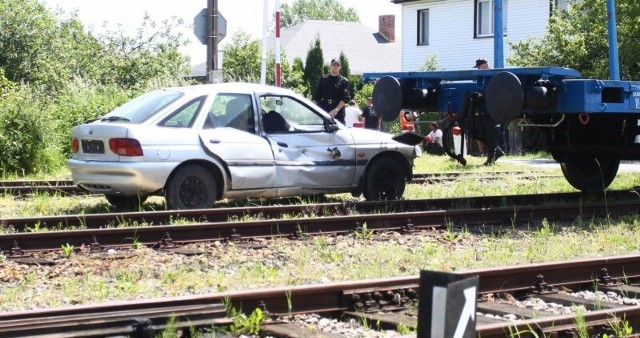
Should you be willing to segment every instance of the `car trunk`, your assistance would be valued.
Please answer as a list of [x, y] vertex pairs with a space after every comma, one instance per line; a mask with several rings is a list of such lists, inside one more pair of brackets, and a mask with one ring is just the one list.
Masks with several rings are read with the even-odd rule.
[[79, 149], [77, 153], [73, 155], [73, 159], [92, 161], [118, 161], [120, 156], [112, 151], [109, 146], [109, 140], [115, 138], [126, 138], [128, 134], [128, 129], [126, 126], [111, 124], [86, 124], [77, 126], [73, 130], [72, 137], [78, 139], [79, 143]]

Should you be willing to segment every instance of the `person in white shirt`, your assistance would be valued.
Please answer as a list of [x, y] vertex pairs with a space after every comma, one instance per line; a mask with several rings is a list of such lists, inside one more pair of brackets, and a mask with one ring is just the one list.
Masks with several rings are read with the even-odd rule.
[[430, 125], [431, 132], [425, 137], [425, 144], [424, 148], [427, 153], [435, 155], [444, 155], [444, 150], [442, 140], [443, 135], [442, 130], [439, 129], [437, 122], [431, 122]]
[[362, 113], [362, 112], [356, 104], [356, 100], [350, 100], [346, 109], [345, 110], [345, 123], [347, 127], [353, 127], [355, 123], [360, 122], [360, 117]]

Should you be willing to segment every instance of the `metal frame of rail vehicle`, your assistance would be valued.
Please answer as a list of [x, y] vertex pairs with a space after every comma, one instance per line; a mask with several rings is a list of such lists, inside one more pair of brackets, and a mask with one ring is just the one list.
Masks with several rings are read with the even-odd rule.
[[[575, 188], [585, 192], [600, 192], [607, 188], [615, 177], [621, 160], [640, 160], [640, 81], [619, 81], [614, 0], [607, 0], [610, 76], [610, 80], [584, 79], [578, 70], [556, 67], [514, 68], [500, 68], [484, 70], [457, 70], [445, 71], [366, 73], [362, 75], [365, 82], [375, 82], [373, 94], [374, 106], [386, 122], [396, 118], [399, 111], [406, 110], [448, 113], [443, 131], [446, 136], [454, 125], [462, 125], [462, 141], [470, 132], [467, 121], [472, 118], [471, 114], [487, 114], [497, 123], [507, 123], [519, 117], [525, 117], [529, 123], [519, 123], [524, 127], [544, 128], [547, 150], [560, 165], [565, 178]], [[494, 0], [496, 32], [501, 32], [501, 0]], [[494, 54], [497, 67], [502, 67], [502, 42], [494, 41]], [[463, 151], [454, 154], [451, 140], [444, 146], [447, 153], [464, 164]], [[494, 40], [502, 39], [503, 34], [494, 34]], [[473, 104], [482, 100], [482, 105]]]

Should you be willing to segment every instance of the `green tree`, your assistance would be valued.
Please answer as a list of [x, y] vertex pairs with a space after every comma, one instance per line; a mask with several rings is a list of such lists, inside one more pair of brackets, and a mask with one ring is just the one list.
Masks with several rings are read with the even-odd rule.
[[304, 79], [304, 65], [302, 59], [298, 58], [295, 58], [291, 67], [291, 72], [289, 76], [283, 79], [283, 87], [291, 89], [299, 93], [303, 93], [308, 92], [308, 89]]
[[235, 33], [231, 37], [231, 42], [224, 47], [223, 52], [223, 60], [222, 65], [223, 77], [223, 81], [228, 82], [236, 82], [236, 81], [257, 83], [260, 82], [261, 66], [261, 49], [259, 41], [251, 38], [249, 34], [241, 30]]
[[[510, 44], [514, 51], [508, 62], [517, 66], [555, 66], [573, 68], [580, 71], [585, 78], [609, 78], [609, 66], [606, 0], [578, 1], [569, 1], [568, 9], [554, 12], [549, 21], [546, 32], [541, 39], [529, 39], [518, 43]], [[622, 79], [638, 79], [640, 75], [640, 68], [638, 64], [637, 51], [640, 47], [640, 42], [637, 38], [640, 34], [640, 26], [637, 19], [640, 15], [640, 2], [633, 0], [616, 0], [616, 9], [620, 64], [620, 74]]]
[[[224, 47], [223, 70], [223, 80], [226, 82], [242, 82], [259, 83], [261, 74], [261, 45], [258, 39], [252, 39], [248, 33], [242, 31], [238, 31], [232, 35], [231, 42]], [[267, 54], [267, 63], [266, 84], [275, 85], [275, 60], [274, 53], [270, 51]], [[282, 86], [288, 87], [288, 81], [294, 80], [290, 78], [291, 70], [286, 58], [286, 54], [282, 53], [280, 62]]]
[[307, 84], [308, 90], [307, 95], [312, 95], [316, 89], [320, 80], [325, 72], [326, 72], [324, 62], [322, 49], [319, 35], [317, 35], [315, 39], [312, 43], [307, 53], [304, 70], [304, 79]]
[[175, 28], [184, 25], [183, 21], [174, 17], [165, 20], [160, 24], [150, 18], [146, 13], [140, 26], [134, 35], [129, 35], [120, 27], [115, 30], [107, 32], [98, 36], [106, 54], [100, 62], [103, 67], [108, 70], [101, 74], [99, 79], [102, 84], [114, 83], [126, 88], [140, 89], [148, 87], [149, 82], [159, 78], [172, 78], [177, 79], [188, 72], [188, 58], [179, 52], [179, 48], [187, 43], [187, 39]]
[[293, 26], [308, 20], [321, 20], [345, 22], [360, 22], [359, 16], [354, 8], [350, 8], [346, 9], [338, 0], [296, 0], [290, 5], [285, 3], [281, 7], [281, 26], [285, 28]]
[[420, 72], [421, 71], [435, 71], [441, 69], [441, 68], [438, 63], [437, 56], [436, 54], [432, 53], [428, 53], [424, 63], [419, 67]]
[[127, 88], [144, 87], [146, 83], [157, 77], [179, 77], [188, 70], [187, 58], [179, 53], [178, 48], [187, 42], [180, 33], [173, 33], [183, 22], [174, 18], [158, 24], [145, 15], [135, 35], [129, 36], [121, 29], [117, 31], [108, 31], [97, 36], [87, 32], [74, 13], [63, 19], [52, 13], [38, 0], [2, 0], [0, 6], [0, 66], [6, 70], [6, 79], [18, 83], [27, 83], [45, 87], [47, 91], [59, 90], [76, 77], [86, 78], [103, 84], [114, 83]]

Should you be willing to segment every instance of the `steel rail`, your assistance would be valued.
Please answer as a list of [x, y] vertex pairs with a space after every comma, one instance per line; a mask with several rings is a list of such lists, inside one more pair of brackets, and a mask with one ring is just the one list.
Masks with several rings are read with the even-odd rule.
[[565, 193], [513, 195], [407, 200], [374, 202], [370, 201], [338, 203], [327, 203], [280, 206], [282, 205], [267, 206], [158, 211], [108, 213], [100, 214], [68, 215], [7, 218], [0, 219], [0, 226], [10, 231], [23, 232], [38, 228], [71, 228], [75, 227], [90, 228], [115, 227], [124, 224], [168, 225], [177, 219], [192, 220], [196, 222], [222, 222], [249, 217], [259, 217], [268, 219], [281, 218], [285, 215], [302, 214], [318, 217], [329, 215], [346, 215], [379, 212], [402, 212], [467, 208], [479, 208], [496, 207], [508, 205], [538, 205], [552, 201], [568, 203], [582, 203], [590, 201], [637, 199], [639, 195], [637, 191], [631, 190], [608, 191], [604, 194], [587, 194], [579, 192]]

